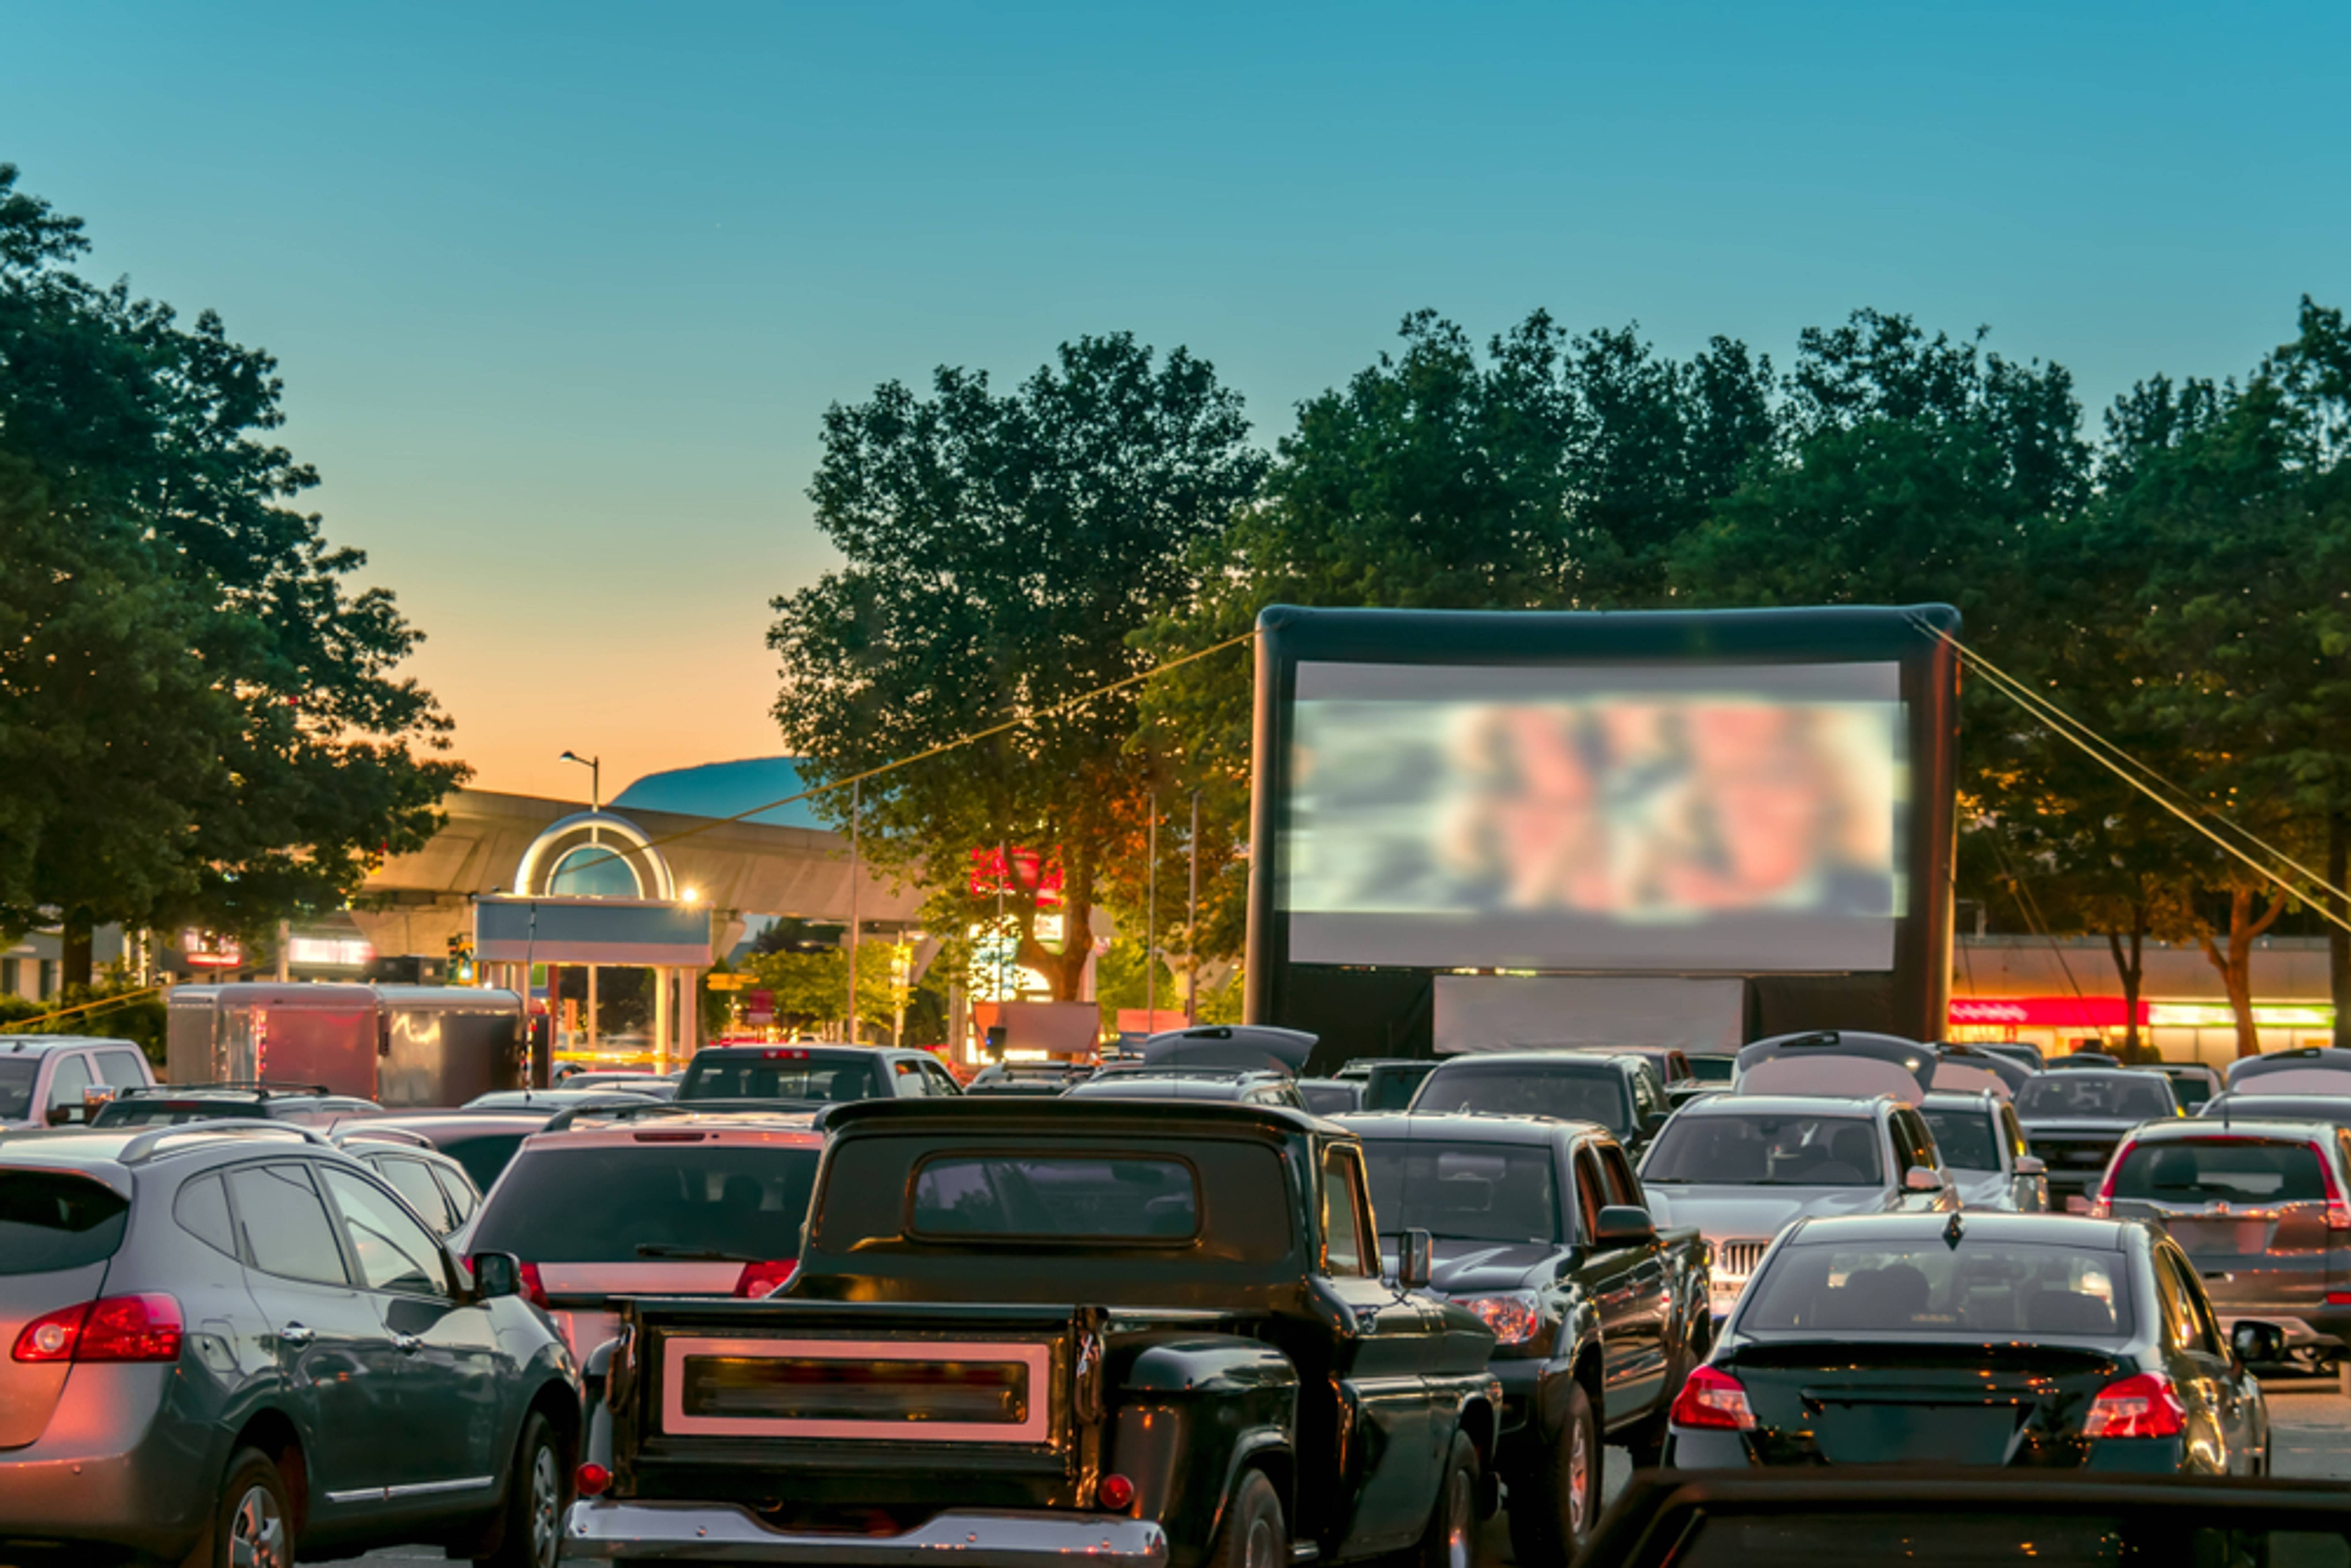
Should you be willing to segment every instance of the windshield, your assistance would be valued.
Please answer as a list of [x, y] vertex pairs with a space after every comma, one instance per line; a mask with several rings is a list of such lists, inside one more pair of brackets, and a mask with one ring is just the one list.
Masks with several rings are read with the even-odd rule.
[[2195, 1141], [2141, 1143], [2129, 1150], [2116, 1169], [2111, 1194], [2116, 1198], [2191, 1205], [2222, 1202], [2261, 1204], [2325, 1201], [2329, 1197], [2318, 1154], [2307, 1142], [2231, 1137]]
[[2176, 1105], [2168, 1081], [2154, 1074], [2101, 1072], [2078, 1071], [2037, 1074], [2018, 1092], [2013, 1103], [2021, 1119], [2056, 1120], [2071, 1117], [2147, 1120], [2175, 1115]]
[[1450, 1068], [1431, 1073], [1410, 1105], [1415, 1113], [1479, 1112], [1593, 1122], [1621, 1134], [1631, 1130], [1630, 1103], [1621, 1073], [1612, 1067], [1598, 1065], [1582, 1069], [1544, 1065]]
[[819, 1151], [813, 1147], [630, 1143], [569, 1148], [536, 1146], [516, 1163], [486, 1206], [473, 1242], [476, 1249], [505, 1250], [531, 1262], [605, 1263], [638, 1261], [640, 1242], [685, 1249], [706, 1249], [774, 1260], [798, 1257]]
[[108, 1186], [84, 1176], [35, 1172], [0, 1171], [0, 1275], [20, 1275], [79, 1268], [111, 1257], [122, 1239], [129, 1204]]
[[1737, 1325], [1741, 1333], [1796, 1336], [1823, 1332], [1894, 1333], [1908, 1338], [1973, 1340], [1989, 1335], [2071, 1335], [2119, 1343], [2131, 1330], [2127, 1290], [2118, 1289], [2122, 1255], [2060, 1246], [1983, 1241], [1971, 1238], [1953, 1246], [1938, 1235], [1913, 1241], [1802, 1244], [1783, 1248], [1748, 1290]]
[[1562, 1240], [1552, 1153], [1547, 1146], [1367, 1139], [1364, 1150], [1376, 1224], [1383, 1235], [1424, 1228], [1438, 1239], [1507, 1242]]
[[441, 1153], [457, 1161], [480, 1191], [488, 1192], [512, 1158], [526, 1134], [516, 1132], [455, 1136], [439, 1142], [438, 1148]]
[[23, 1121], [30, 1118], [32, 1095], [39, 1066], [38, 1058], [10, 1057], [0, 1060], [0, 1121]]
[[779, 1052], [776, 1057], [707, 1053], [695, 1059], [675, 1096], [682, 1101], [716, 1099], [778, 1099], [841, 1103], [880, 1097], [872, 1058], [864, 1056], [810, 1058], [803, 1051], [786, 1057]]
[[1187, 1239], [1197, 1232], [1199, 1205], [1196, 1180], [1190, 1167], [1178, 1160], [1134, 1156], [979, 1155], [943, 1155], [925, 1161], [914, 1176], [912, 1212], [914, 1233], [953, 1237], [1045, 1238], [1065, 1240]]
[[1724, 1113], [1696, 1116], [1686, 1113], [1670, 1120], [1641, 1166], [1644, 1184], [1684, 1184], [1865, 1186], [1882, 1184], [1878, 1134], [1874, 1121], [1865, 1117]]
[[1997, 1172], [2001, 1168], [1992, 1116], [1981, 1108], [1969, 1107], [1965, 1109], [1922, 1107], [1922, 1112], [1947, 1166], [1955, 1170]]

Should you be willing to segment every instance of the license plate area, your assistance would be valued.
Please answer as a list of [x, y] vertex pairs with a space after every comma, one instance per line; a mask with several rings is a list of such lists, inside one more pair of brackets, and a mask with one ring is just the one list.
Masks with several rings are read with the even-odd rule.
[[681, 1337], [664, 1341], [662, 1430], [678, 1437], [810, 1438], [908, 1442], [1038, 1444], [1050, 1439], [1051, 1344], [1027, 1343]]
[[2008, 1404], [1862, 1401], [1844, 1402], [1832, 1397], [1817, 1401], [1815, 1437], [1822, 1457], [1832, 1464], [1853, 1465], [1876, 1463], [1999, 1466], [2007, 1460], [2024, 1411], [2021, 1405]]
[[2273, 1228], [2266, 1218], [2180, 1218], [2167, 1221], [2166, 1228], [2178, 1244], [2192, 1257], [2258, 1257], [2267, 1254]]

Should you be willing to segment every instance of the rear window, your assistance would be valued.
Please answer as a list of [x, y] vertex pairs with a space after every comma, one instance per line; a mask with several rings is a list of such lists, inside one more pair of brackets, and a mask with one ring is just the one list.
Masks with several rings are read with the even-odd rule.
[[1949, 1168], [1973, 1171], [1997, 1171], [2001, 1168], [1992, 1115], [1978, 1106], [1962, 1109], [1926, 1107], [1921, 1111], [1946, 1165]]
[[1556, 1068], [1476, 1068], [1437, 1071], [1427, 1078], [1411, 1106], [1416, 1113], [1479, 1112], [1593, 1122], [1620, 1133], [1630, 1130], [1630, 1103], [1622, 1077], [1613, 1067], [1596, 1066], [1581, 1071]]
[[2153, 1074], [2109, 1074], [2074, 1070], [2037, 1074], [2017, 1092], [2014, 1103], [2021, 1117], [2055, 1120], [2070, 1117], [2151, 1119], [2174, 1115], [2177, 1107], [2168, 1081]]
[[2328, 1194], [2318, 1152], [2307, 1143], [2268, 1139], [2226, 1138], [2208, 1140], [2139, 1143], [2125, 1155], [2115, 1174], [2113, 1196], [2117, 1198], [2178, 1204], [2325, 1202]]
[[78, 1176], [17, 1171], [0, 1172], [0, 1276], [26, 1275], [79, 1268], [111, 1257], [122, 1240], [129, 1204], [102, 1184]]
[[925, 1160], [914, 1173], [909, 1229], [914, 1235], [1129, 1241], [1188, 1239], [1197, 1233], [1200, 1207], [1196, 1176], [1188, 1164], [1176, 1159], [1102, 1155], [946, 1155]]
[[639, 1261], [639, 1243], [780, 1260], [798, 1257], [819, 1151], [814, 1147], [636, 1142], [626, 1145], [535, 1147], [515, 1162], [503, 1185], [486, 1200], [473, 1238], [475, 1249], [508, 1251], [533, 1262], [607, 1263]]
[[677, 1093], [679, 1100], [745, 1098], [800, 1100], [841, 1103], [882, 1096], [871, 1058], [799, 1059], [705, 1054], [696, 1058]]
[[20, 1121], [29, 1119], [34, 1085], [38, 1073], [39, 1059], [13, 1056], [0, 1059], [0, 1120]]
[[519, 1132], [468, 1135], [449, 1139], [437, 1145], [440, 1152], [459, 1163], [478, 1189], [486, 1192], [507, 1166], [525, 1134]]
[[2167, 1074], [2180, 1107], [2191, 1113], [2203, 1105], [2211, 1098], [2213, 1091], [2210, 1082], [2199, 1074]]
[[1721, 1113], [1699, 1115], [1686, 1113], [1669, 1121], [1641, 1166], [1640, 1177], [1647, 1185], [1689, 1184], [1871, 1186], [1883, 1183], [1879, 1137], [1875, 1121], [1865, 1117]]
[[1988, 1243], [1972, 1239], [1949, 1247], [1938, 1236], [1915, 1242], [1827, 1243], [1783, 1247], [1762, 1275], [1750, 1285], [1736, 1325], [1741, 1333], [1790, 1334], [1887, 1333], [1907, 1337], [1978, 1339], [1985, 1335], [2062, 1335], [2116, 1341], [2127, 1338], [2132, 1325], [2121, 1254], [2060, 1246]]
[[1375, 1220], [1383, 1235], [1415, 1228], [1426, 1229], [1438, 1239], [1510, 1242], [1562, 1239], [1553, 1155], [1548, 1146], [1454, 1143], [1380, 1138], [1366, 1140], [1364, 1148]]

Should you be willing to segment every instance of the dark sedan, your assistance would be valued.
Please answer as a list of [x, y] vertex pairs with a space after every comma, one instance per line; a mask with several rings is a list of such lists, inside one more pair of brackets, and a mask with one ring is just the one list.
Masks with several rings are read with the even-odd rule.
[[2125, 1069], [2078, 1067], [2033, 1076], [2017, 1093], [2012, 1103], [2033, 1155], [2045, 1163], [2050, 1207], [2064, 1213], [2086, 1210], [2092, 1190], [2125, 1134], [2146, 1122], [2173, 1119], [2180, 1113], [2172, 1083], [2158, 1072]]
[[1589, 1122], [1606, 1127], [1628, 1154], [1637, 1157], [1666, 1123], [1670, 1106], [1654, 1064], [1639, 1054], [1561, 1050], [1471, 1053], [1447, 1058], [1422, 1083], [1408, 1109], [1417, 1113], [1479, 1112]]
[[1674, 1409], [1666, 1462], [1683, 1469], [1892, 1463], [2260, 1475], [2269, 1468], [2269, 1423], [2259, 1384], [2231, 1352], [2195, 1270], [2174, 1241], [2146, 1222], [1991, 1214], [1868, 1217], [1803, 1221], [1781, 1237], [1733, 1312], [1713, 1358], [1690, 1375]]

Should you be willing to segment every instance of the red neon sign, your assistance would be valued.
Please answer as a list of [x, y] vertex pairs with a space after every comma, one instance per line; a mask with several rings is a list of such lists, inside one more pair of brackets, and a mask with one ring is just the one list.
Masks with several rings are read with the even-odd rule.
[[[2123, 1028], [2132, 1021], [2131, 1011], [2118, 997], [2071, 997], [2064, 998], [1973, 998], [1951, 999], [1948, 1015], [1949, 1024], [1977, 1027]], [[2147, 1025], [2148, 1004], [2143, 1001], [2137, 1006], [2137, 1023]]]
[[1040, 908], [1053, 908], [1061, 905], [1062, 873], [1057, 865], [1040, 863], [1040, 852], [1031, 849], [1015, 848], [1009, 852], [1011, 876], [1008, 882], [1006, 875], [1006, 853], [997, 848], [971, 851], [970, 894], [976, 897], [990, 897], [1000, 892], [1018, 894], [1031, 887], [1037, 890], [1037, 903]]

